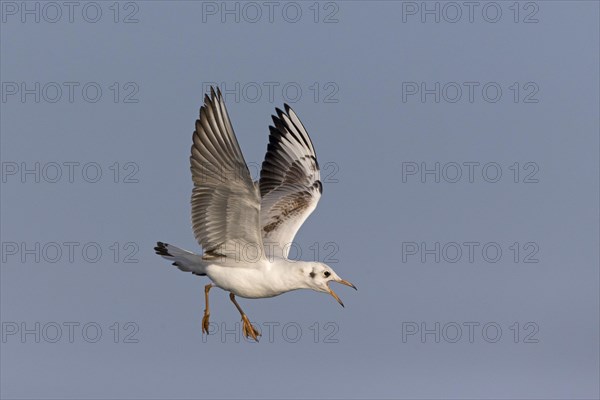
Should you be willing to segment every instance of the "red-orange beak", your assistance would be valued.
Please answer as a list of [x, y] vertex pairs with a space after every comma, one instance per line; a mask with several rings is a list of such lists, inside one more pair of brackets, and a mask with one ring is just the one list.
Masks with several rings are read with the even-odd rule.
[[[339, 297], [328, 285], [328, 289], [330, 294], [334, 297], [341, 306], [344, 307], [344, 305], [340, 298]], [[330, 281], [332, 282], [336, 282], [353, 288], [356, 290], [357, 290], [356, 286], [349, 282], [345, 280], [341, 279], [341, 280]]]

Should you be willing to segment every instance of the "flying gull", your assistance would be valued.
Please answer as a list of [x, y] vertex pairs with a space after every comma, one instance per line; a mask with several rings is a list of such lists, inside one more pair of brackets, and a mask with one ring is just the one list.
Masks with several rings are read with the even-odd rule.
[[194, 186], [191, 199], [192, 213], [192, 225], [195, 237], [204, 250], [202, 256], [159, 241], [154, 251], [181, 270], [209, 278], [212, 282], [205, 286], [205, 308], [202, 323], [202, 333], [208, 333], [210, 311], [209, 306], [209, 290], [216, 286], [230, 293], [230, 299], [241, 314], [244, 335], [257, 341], [260, 334], [252, 325], [236, 300], [236, 296], [247, 298], [269, 298], [297, 289], [309, 289], [330, 294], [343, 306], [342, 301], [329, 286], [329, 282], [337, 282], [357, 289], [353, 284], [340, 278], [326, 263], [288, 260], [290, 246], [299, 228], [316, 207], [322, 192], [319, 167], [311, 139], [294, 111], [285, 103], [285, 111], [276, 108], [277, 116], [272, 116], [274, 126], [270, 126], [269, 144], [258, 182], [253, 182], [230, 121], [220, 90], [211, 88], [211, 96], [205, 95], [199, 118], [196, 122], [190, 160]]

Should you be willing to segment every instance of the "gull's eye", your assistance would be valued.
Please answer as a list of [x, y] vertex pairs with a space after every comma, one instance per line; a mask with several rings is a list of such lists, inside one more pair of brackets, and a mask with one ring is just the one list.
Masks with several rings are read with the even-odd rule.
[[324, 275], [326, 278], [330, 276], [332, 274], [328, 271], [326, 271], [325, 270]]

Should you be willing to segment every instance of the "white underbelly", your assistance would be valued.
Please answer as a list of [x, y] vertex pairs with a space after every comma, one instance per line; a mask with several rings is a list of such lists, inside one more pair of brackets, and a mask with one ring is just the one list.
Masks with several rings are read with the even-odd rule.
[[266, 279], [265, 272], [259, 268], [229, 267], [211, 265], [206, 268], [207, 275], [217, 287], [241, 297], [248, 298], [264, 298], [276, 296], [284, 292], [281, 289], [276, 287]]

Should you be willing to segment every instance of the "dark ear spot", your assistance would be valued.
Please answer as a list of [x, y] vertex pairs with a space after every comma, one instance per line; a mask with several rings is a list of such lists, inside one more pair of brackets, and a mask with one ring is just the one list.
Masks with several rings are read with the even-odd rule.
[[311, 278], [314, 278], [316, 275], [317, 274], [313, 271], [311, 271], [309, 275]]

